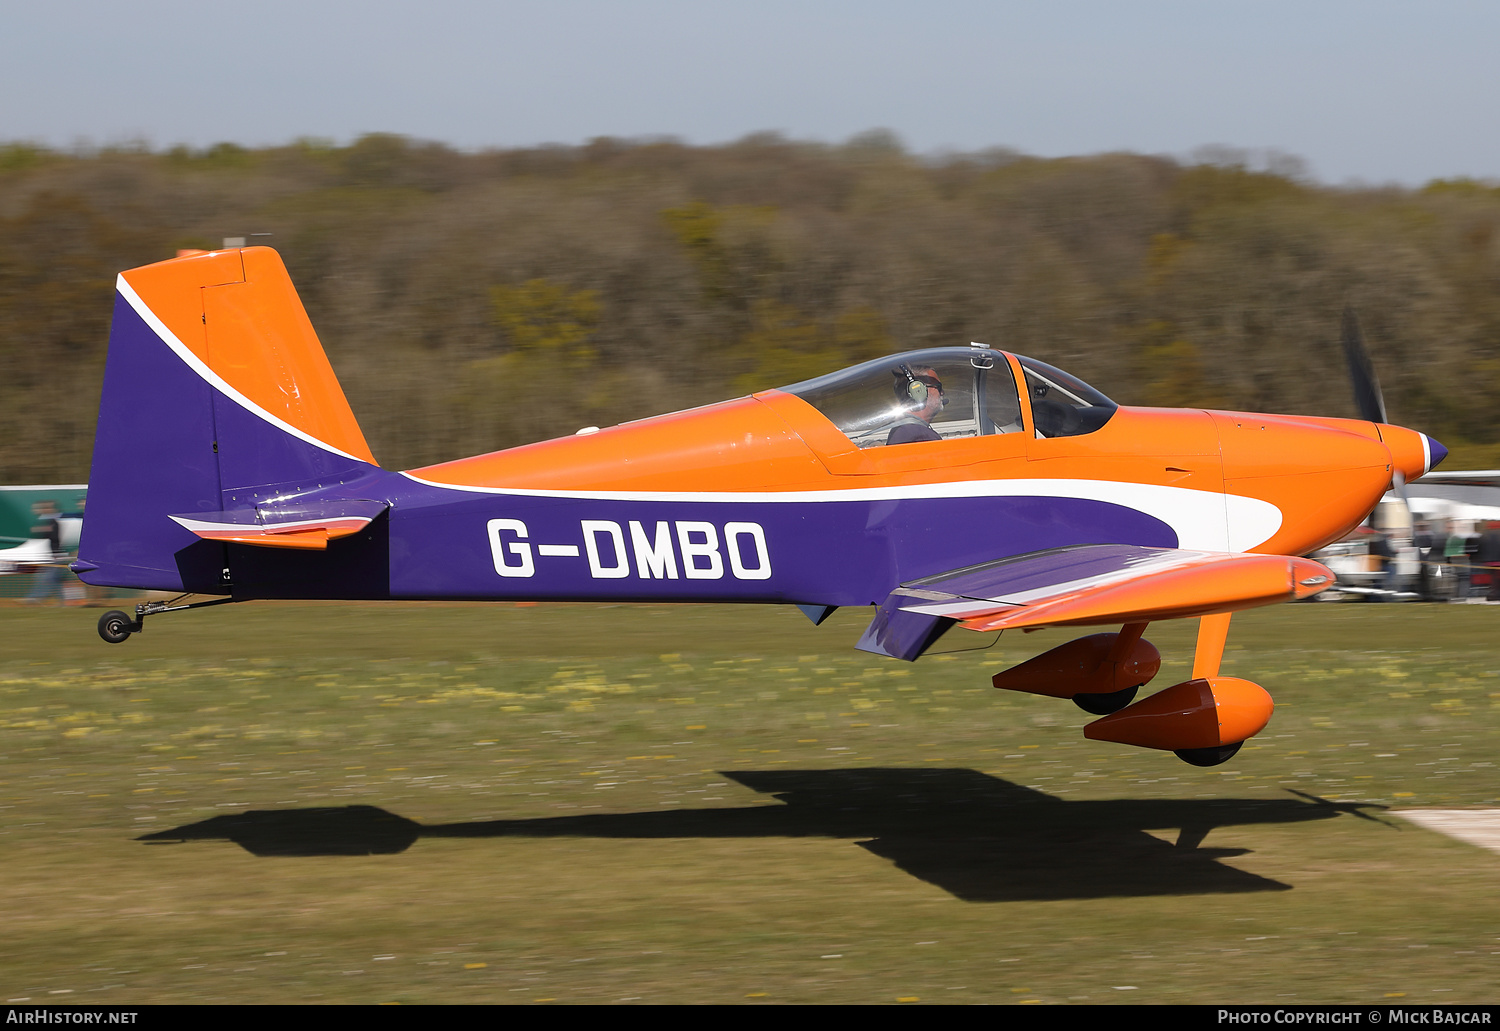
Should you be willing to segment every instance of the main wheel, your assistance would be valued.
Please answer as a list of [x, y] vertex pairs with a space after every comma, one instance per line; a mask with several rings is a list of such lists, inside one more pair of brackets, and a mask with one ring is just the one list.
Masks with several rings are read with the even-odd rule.
[[1198, 767], [1210, 767], [1219, 765], [1229, 760], [1239, 751], [1243, 742], [1236, 742], [1231, 744], [1208, 748], [1174, 750], [1175, 754], [1185, 762]]
[[126, 613], [118, 610], [112, 610], [102, 615], [98, 622], [98, 632], [102, 639], [109, 643], [121, 643], [127, 640], [133, 631], [134, 623]]
[[1080, 708], [1089, 713], [1102, 716], [1111, 714], [1118, 711], [1131, 703], [1139, 689], [1139, 685], [1109, 693], [1083, 693], [1072, 695], [1072, 701]]

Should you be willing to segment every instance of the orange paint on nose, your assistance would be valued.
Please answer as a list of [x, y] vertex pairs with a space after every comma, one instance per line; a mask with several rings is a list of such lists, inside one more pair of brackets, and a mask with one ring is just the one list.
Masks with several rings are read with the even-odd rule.
[[1252, 547], [1253, 551], [1286, 554], [1304, 554], [1340, 538], [1365, 518], [1390, 485], [1392, 457], [1373, 424], [1351, 420], [1316, 419], [1214, 411], [1212, 415], [1219, 430], [1226, 493], [1257, 498], [1275, 505], [1282, 512], [1282, 524], [1273, 537]]
[[1410, 481], [1423, 475], [1429, 470], [1430, 452], [1423, 435], [1415, 431], [1394, 425], [1381, 425], [1379, 429], [1383, 440], [1389, 450], [1394, 470], [1401, 472], [1406, 481]]

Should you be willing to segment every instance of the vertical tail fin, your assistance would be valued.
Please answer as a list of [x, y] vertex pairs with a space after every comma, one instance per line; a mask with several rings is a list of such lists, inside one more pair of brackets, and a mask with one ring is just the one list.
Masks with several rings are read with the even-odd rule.
[[375, 462], [279, 256], [267, 247], [193, 254], [128, 271], [119, 276], [90, 480], [87, 513], [77, 567], [89, 583], [167, 590], [221, 591], [226, 566], [224, 544], [199, 538], [168, 515], [243, 510], [274, 494], [301, 493], [371, 473]]

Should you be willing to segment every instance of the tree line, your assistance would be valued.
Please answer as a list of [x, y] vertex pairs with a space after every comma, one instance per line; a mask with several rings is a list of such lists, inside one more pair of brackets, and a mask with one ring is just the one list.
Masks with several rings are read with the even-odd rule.
[[1475, 181], [1437, 181], [1418, 189], [1317, 185], [1290, 168], [1223, 151], [1197, 162], [1123, 153], [1047, 160], [1003, 150], [935, 157], [911, 154], [878, 130], [832, 146], [759, 135], [723, 146], [620, 140], [470, 153], [390, 135], [368, 135], [345, 147], [305, 140], [282, 147], [153, 150], [143, 146], [66, 153], [25, 144], [0, 145], [0, 483], [86, 479], [117, 271], [252, 233], [281, 252], [378, 460], [404, 469], [735, 396], [901, 349], [979, 341], [1037, 357], [1077, 373], [1122, 403], [1354, 416], [1339, 340], [1341, 311], [1358, 311], [1393, 421], [1430, 433], [1453, 449], [1452, 467], [1500, 465], [1500, 187]]

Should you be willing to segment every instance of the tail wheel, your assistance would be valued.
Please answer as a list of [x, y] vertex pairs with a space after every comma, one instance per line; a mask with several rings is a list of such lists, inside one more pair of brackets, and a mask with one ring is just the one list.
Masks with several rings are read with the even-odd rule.
[[1102, 716], [1111, 714], [1118, 711], [1131, 703], [1137, 694], [1140, 684], [1119, 691], [1107, 693], [1075, 694], [1071, 699], [1078, 707], [1091, 714]]
[[103, 640], [109, 643], [122, 643], [126, 641], [135, 628], [134, 621], [124, 612], [117, 610], [112, 610], [103, 614], [98, 623], [98, 633]]
[[1185, 762], [1198, 767], [1210, 767], [1219, 765], [1229, 760], [1239, 751], [1243, 741], [1215, 747], [1194, 749], [1181, 749], [1175, 750], [1175, 754]]

